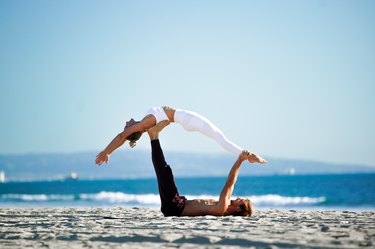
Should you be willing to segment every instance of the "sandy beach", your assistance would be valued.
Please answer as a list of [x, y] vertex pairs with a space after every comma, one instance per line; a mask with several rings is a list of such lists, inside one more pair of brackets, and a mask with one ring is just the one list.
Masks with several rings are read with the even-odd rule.
[[0, 248], [4, 249], [23, 248], [245, 248], [375, 248], [375, 212], [322, 211], [296, 211], [264, 210], [256, 212], [253, 217], [215, 217], [211, 216], [197, 217], [163, 217], [158, 209], [146, 208], [130, 208], [117, 207], [113, 208], [56, 208], [0, 209]]

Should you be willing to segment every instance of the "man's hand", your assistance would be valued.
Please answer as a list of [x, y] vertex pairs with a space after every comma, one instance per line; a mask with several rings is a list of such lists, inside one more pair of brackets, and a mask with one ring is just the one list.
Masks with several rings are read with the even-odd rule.
[[239, 159], [242, 163], [244, 160], [248, 160], [248, 159], [252, 153], [250, 151], [246, 150], [244, 150], [244, 152], [243, 150], [239, 156]]
[[103, 151], [99, 153], [96, 157], [95, 163], [100, 166], [104, 161], [108, 166], [109, 160], [109, 155], [104, 151]]

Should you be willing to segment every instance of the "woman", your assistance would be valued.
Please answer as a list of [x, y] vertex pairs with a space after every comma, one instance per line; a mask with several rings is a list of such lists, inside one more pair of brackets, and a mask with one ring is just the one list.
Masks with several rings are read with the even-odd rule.
[[[238, 146], [226, 138], [222, 131], [206, 118], [199, 114], [194, 112], [163, 106], [164, 107], [155, 107], [148, 110], [145, 117], [140, 121], [136, 122], [133, 118], [127, 122], [123, 132], [119, 133], [102, 152], [99, 153], [96, 158], [96, 164], [100, 165], [104, 162], [108, 163], [110, 154], [119, 147], [124, 144], [126, 140], [130, 140], [130, 146], [134, 147], [136, 142], [144, 132], [156, 125], [158, 123], [165, 120], [172, 122], [179, 123], [186, 131], [196, 131], [214, 139], [218, 143], [226, 150], [236, 155], [240, 155], [243, 149]], [[267, 161], [252, 152], [249, 156], [248, 161], [252, 163], [257, 162], [265, 165]]]

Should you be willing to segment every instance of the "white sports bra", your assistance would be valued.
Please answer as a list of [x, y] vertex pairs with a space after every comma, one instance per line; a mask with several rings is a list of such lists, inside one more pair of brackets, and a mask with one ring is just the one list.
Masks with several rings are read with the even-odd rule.
[[169, 120], [169, 119], [164, 110], [162, 107], [152, 107], [154, 108], [150, 108], [146, 113], [146, 115], [148, 115], [150, 114], [154, 116], [156, 120], [156, 123], [158, 123], [165, 120]]

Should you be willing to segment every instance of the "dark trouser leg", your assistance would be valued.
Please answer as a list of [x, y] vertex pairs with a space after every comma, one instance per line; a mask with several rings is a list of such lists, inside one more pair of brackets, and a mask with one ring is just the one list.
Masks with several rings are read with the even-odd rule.
[[161, 207], [163, 214], [167, 216], [172, 215], [180, 215], [183, 209], [184, 205], [184, 197], [180, 198], [174, 179], [173, 174], [171, 169], [165, 160], [163, 152], [161, 148], [159, 140], [151, 140], [152, 160], [157, 177], [158, 185], [159, 192], [161, 200]]
[[152, 159], [155, 171], [157, 176], [158, 182], [159, 192], [162, 202], [170, 201], [174, 198], [175, 194], [178, 194], [177, 187], [176, 187], [172, 171], [171, 169], [165, 160], [163, 152], [161, 148], [159, 140], [151, 140], [152, 154]]

